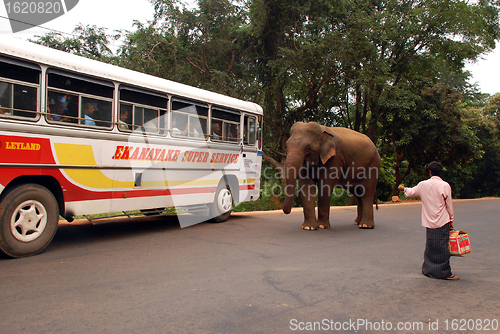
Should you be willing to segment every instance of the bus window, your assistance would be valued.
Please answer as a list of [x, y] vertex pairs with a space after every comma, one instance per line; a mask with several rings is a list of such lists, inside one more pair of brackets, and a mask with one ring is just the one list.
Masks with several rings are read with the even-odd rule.
[[245, 116], [244, 121], [244, 144], [247, 145], [255, 145], [256, 141], [256, 118], [252, 116]]
[[131, 87], [120, 87], [120, 111], [118, 125], [119, 130], [126, 131], [140, 130], [150, 134], [165, 134], [165, 118], [168, 101], [167, 97], [160, 94]]
[[12, 59], [0, 57], [0, 116], [15, 116], [34, 119], [37, 118], [38, 95], [38, 90], [40, 78], [40, 68], [36, 65]]
[[112, 101], [104, 101], [92, 98], [82, 97], [80, 111], [81, 111], [80, 118], [80, 124], [96, 126], [110, 127], [112, 114]]
[[240, 139], [239, 137], [240, 129], [240, 116], [239, 112], [231, 111], [227, 111], [213, 108], [212, 113], [212, 131], [211, 136], [212, 140], [228, 142], [233, 143], [238, 143]]
[[92, 126], [111, 128], [112, 122], [112, 105], [114, 90], [114, 84], [103, 81], [57, 70], [49, 69], [47, 77], [48, 81], [47, 104], [48, 113], [47, 118], [48, 121], [53, 121]]
[[187, 101], [173, 100], [171, 106], [172, 114], [170, 131], [172, 136], [182, 136], [197, 139], [205, 139], [207, 134], [208, 112], [208, 107], [206, 106]]

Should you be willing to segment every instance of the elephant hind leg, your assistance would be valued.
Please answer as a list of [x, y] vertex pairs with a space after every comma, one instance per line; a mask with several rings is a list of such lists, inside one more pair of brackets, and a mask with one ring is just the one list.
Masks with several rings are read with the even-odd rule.
[[358, 199], [358, 216], [356, 220], [359, 228], [364, 229], [372, 229], [376, 226], [374, 225], [373, 204], [373, 195], [366, 195]]
[[355, 201], [357, 206], [357, 216], [354, 222], [355, 225], [359, 225], [361, 223], [363, 215], [363, 209], [362, 200], [360, 197], [356, 196], [353, 193], [352, 197]]

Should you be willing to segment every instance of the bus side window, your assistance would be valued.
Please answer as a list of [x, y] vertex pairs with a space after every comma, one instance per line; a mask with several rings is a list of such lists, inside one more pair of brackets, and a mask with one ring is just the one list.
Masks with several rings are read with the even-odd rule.
[[47, 74], [49, 90], [47, 96], [48, 111], [47, 120], [76, 124], [87, 126], [96, 126], [110, 129], [112, 126], [112, 118], [114, 87], [112, 83], [63, 71], [52, 69], [48, 69]]
[[220, 140], [225, 142], [234, 143], [238, 143], [240, 140], [240, 113], [236, 111], [223, 110], [216, 108], [212, 108], [212, 140]]
[[119, 131], [143, 131], [149, 134], [165, 134], [166, 111], [168, 103], [167, 97], [155, 92], [151, 92], [138, 88], [124, 86], [120, 88], [120, 110], [118, 124]]
[[80, 118], [80, 124], [90, 125], [92, 126], [111, 127], [112, 105], [112, 101], [104, 101], [85, 97], [80, 100], [82, 104], [80, 108], [81, 113]]
[[256, 141], [256, 118], [252, 116], [245, 116], [244, 119], [244, 144], [247, 145], [255, 145]]
[[170, 132], [173, 137], [186, 137], [203, 140], [207, 137], [208, 107], [194, 102], [173, 99], [171, 107], [171, 123]]
[[38, 117], [37, 113], [38, 101], [38, 91], [41, 71], [38, 66], [30, 63], [26, 63], [16, 60], [8, 58], [0, 57], [0, 116], [15, 116], [34, 119]]

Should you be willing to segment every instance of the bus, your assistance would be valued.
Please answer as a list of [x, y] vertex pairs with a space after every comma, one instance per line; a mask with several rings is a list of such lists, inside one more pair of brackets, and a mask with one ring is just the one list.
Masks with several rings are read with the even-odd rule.
[[[2, 37], [0, 41], [0, 249], [10, 257], [22, 257], [38, 254], [48, 246], [56, 232], [60, 216], [71, 222], [74, 216], [85, 216], [95, 214], [141, 212], [145, 214], [160, 213], [166, 208], [180, 208], [188, 214], [178, 215], [181, 228], [210, 219], [221, 223], [228, 219], [234, 206], [242, 202], [259, 200], [261, 180], [263, 111], [260, 105], [67, 53], [18, 39]], [[206, 212], [197, 218], [188, 212]]]

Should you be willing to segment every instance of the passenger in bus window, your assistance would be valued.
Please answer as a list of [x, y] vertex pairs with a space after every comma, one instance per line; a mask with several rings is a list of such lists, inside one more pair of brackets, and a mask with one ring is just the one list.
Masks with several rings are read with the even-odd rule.
[[47, 105], [46, 109], [47, 119], [52, 120], [53, 120], [53, 118], [51, 112], [51, 111], [55, 111], [56, 105], [54, 104], [49, 104], [51, 105]]
[[118, 126], [119, 130], [126, 131], [130, 130], [129, 129], [128, 123], [130, 123], [129, 114], [129, 110], [125, 109], [126, 108], [121, 108], [121, 110], [118, 122]]
[[212, 136], [211, 134], [212, 140], [221, 140], [221, 125], [219, 121], [213, 121], [212, 128]]
[[[188, 126], [187, 121], [184, 126], [181, 125], [183, 125], [180, 119], [182, 117], [178, 115], [173, 115], [172, 122], [172, 135], [179, 136], [186, 136], [188, 128]], [[182, 128], [183, 128], [183, 130], [179, 130]]]
[[92, 117], [92, 116], [94, 112], [94, 107], [92, 103], [88, 102], [84, 104], [84, 124], [87, 125], [95, 126], [96, 125], [95, 121]]
[[228, 131], [227, 138], [228, 136], [227, 140], [232, 142], [236, 142], [237, 140], [237, 126], [233, 124], [229, 124], [228, 127]]
[[75, 100], [78, 100], [78, 97], [69, 94], [65, 94], [60, 97], [61, 102], [64, 106], [64, 115], [68, 116], [66, 117], [65, 117], [64, 121], [73, 123], [77, 123], [78, 117], [78, 106], [76, 102], [75, 104]]
[[61, 103], [52, 103], [54, 104], [50, 104], [47, 108], [47, 113], [48, 113], [47, 117], [48, 119], [53, 121], [68, 122], [70, 121], [70, 118], [66, 115], [65, 114], [65, 105]]

